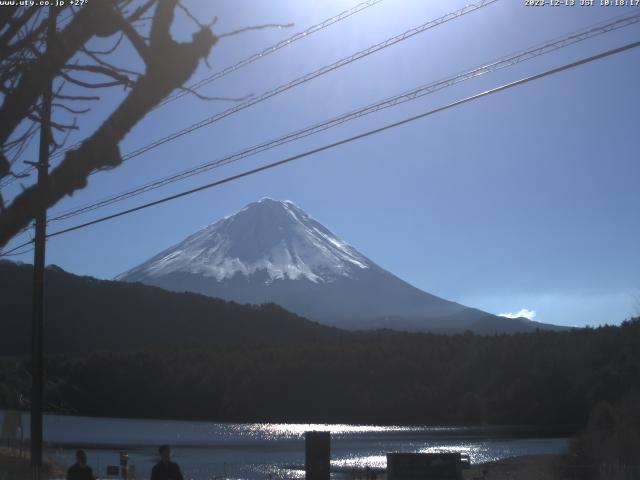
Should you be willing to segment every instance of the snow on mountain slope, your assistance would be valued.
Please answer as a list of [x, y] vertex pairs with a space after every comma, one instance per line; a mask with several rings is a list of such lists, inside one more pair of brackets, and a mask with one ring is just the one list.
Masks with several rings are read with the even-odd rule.
[[371, 268], [371, 262], [352, 247], [337, 237], [291, 202], [287, 201], [280, 202], [265, 198], [249, 205], [234, 215], [228, 216], [189, 237], [182, 242], [162, 252], [141, 265], [118, 276], [117, 280], [133, 277], [159, 277], [176, 272], [189, 273], [213, 278], [218, 281], [231, 278], [237, 274], [250, 275], [260, 271], [266, 272], [269, 282], [279, 279], [295, 280], [305, 278], [315, 283], [332, 281], [340, 277], [349, 277], [356, 270]]
[[541, 325], [524, 319], [507, 319], [440, 298], [416, 288], [377, 265], [289, 201], [278, 201], [265, 198], [203, 229], [138, 266], [118, 276], [117, 280], [144, 283], [175, 291], [189, 291], [243, 303], [276, 303], [297, 314], [330, 325], [352, 329], [391, 328], [412, 331], [463, 331], [468, 328], [481, 332], [530, 331]]

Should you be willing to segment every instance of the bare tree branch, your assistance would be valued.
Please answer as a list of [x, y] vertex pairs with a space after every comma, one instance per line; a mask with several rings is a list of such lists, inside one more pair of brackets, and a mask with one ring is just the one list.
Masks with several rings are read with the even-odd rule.
[[[73, 124], [63, 124], [50, 120], [50, 127], [62, 132], [71, 129], [78, 129], [77, 125]], [[31, 114], [27, 117], [37, 123], [41, 123], [41, 119], [39, 115]]]
[[105, 50], [99, 51], [101, 50], [90, 50], [86, 47], [81, 48], [86, 52], [90, 52], [94, 55], [109, 55], [113, 53], [118, 47], [121, 43], [124, 37], [124, 33], [123, 35], [122, 31], [112, 46]]
[[80, 110], [74, 109], [66, 105], [59, 103], [54, 102], [53, 104], [52, 102], [52, 108], [60, 108], [70, 113], [75, 114], [83, 114], [88, 113], [92, 109], [88, 108]]
[[143, 75], [139, 72], [138, 72], [120, 67], [114, 65], [102, 59], [92, 51], [87, 49], [84, 47], [80, 50], [86, 55], [100, 65], [107, 68], [119, 73], [124, 74], [128, 74], [138, 76]]
[[9, 23], [9, 28], [0, 37], [0, 45], [8, 45], [13, 38], [28, 21], [40, 8], [33, 6], [25, 10], [23, 14]]
[[158, 0], [148, 0], [147, 2], [138, 8], [129, 16], [126, 19], [127, 22], [131, 23], [138, 20], [142, 18], [142, 17]]
[[99, 74], [113, 78], [117, 83], [130, 87], [131, 87], [136, 83], [126, 75], [119, 72], [113, 69], [102, 66], [94, 65], [65, 65], [62, 70], [68, 70], [81, 71]]
[[18, 10], [17, 6], [5, 6], [5, 8], [0, 9], [0, 33], [8, 26], [10, 21], [13, 16]]
[[[66, 143], [67, 142], [72, 130], [70, 129], [65, 132], [65, 135], [62, 141], [58, 142], [55, 138], [55, 136], [52, 131], [51, 139], [52, 141], [52, 148], [50, 153], [52, 153], [63, 147]], [[74, 120], [74, 126], [75, 124], [75, 118]]]
[[122, 19], [120, 23], [120, 27], [125, 35], [129, 40], [136, 50], [142, 59], [147, 63], [149, 54], [147, 44], [146, 46], [145, 40], [135, 29], [130, 23]]
[[190, 10], [179, 1], [178, 6], [187, 16], [191, 20], [201, 29], [204, 28], [211, 28], [217, 21], [217, 15], [212, 20], [212, 21], [207, 24], [203, 24], [192, 14]]
[[[53, 205], [61, 199], [86, 186], [88, 177], [92, 171], [116, 167], [122, 162], [118, 144], [142, 118], [165, 98], [172, 91], [186, 83], [196, 69], [200, 60], [206, 58], [218, 39], [209, 29], [204, 28], [195, 33], [189, 43], [177, 43], [171, 38], [170, 31], [177, 0], [162, 0], [155, 9], [149, 44], [145, 57], [146, 70], [123, 101], [94, 133], [83, 141], [77, 149], [68, 150], [60, 163], [50, 174], [48, 185], [34, 185], [24, 190], [0, 215], [0, 247], [4, 246], [19, 230], [27, 226], [37, 213]], [[66, 60], [58, 63], [58, 71], [66, 64]], [[121, 25], [127, 22], [123, 19], [116, 24]], [[85, 7], [78, 15], [87, 11]]]
[[[36, 28], [32, 30], [28, 33], [22, 38], [12, 44], [7, 43], [2, 46], [0, 46], [0, 59], [4, 59], [23, 49], [29, 44], [33, 43], [37, 38], [43, 34], [46, 29], [46, 22], [42, 21]], [[3, 44], [0, 40], [0, 45], [3, 45]]]
[[98, 82], [92, 83], [77, 79], [71, 76], [63, 71], [61, 71], [60, 76], [70, 83], [81, 87], [93, 89], [98, 89], [126, 85], [122, 82], [118, 80], [110, 82]]
[[28, 113], [30, 106], [34, 104], [47, 83], [90, 38], [95, 35], [106, 35], [110, 30], [113, 34], [117, 27], [113, 27], [118, 15], [109, 0], [95, 0], [90, 2], [77, 13], [66, 28], [55, 36], [46, 53], [27, 66], [18, 83], [13, 94], [5, 98], [0, 109], [0, 144], [4, 144], [9, 136]]
[[53, 97], [61, 100], [78, 101], [94, 101], [101, 100], [99, 96], [74, 95], [55, 94], [54, 93]]

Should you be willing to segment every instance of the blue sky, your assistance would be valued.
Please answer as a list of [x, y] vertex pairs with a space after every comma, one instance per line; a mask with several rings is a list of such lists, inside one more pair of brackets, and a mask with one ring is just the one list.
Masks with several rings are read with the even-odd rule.
[[[536, 320], [567, 325], [617, 323], [640, 312], [640, 215], [639, 100], [640, 48], [482, 99], [295, 163], [119, 219], [49, 240], [46, 260], [78, 274], [110, 279], [208, 224], [264, 196], [289, 199], [383, 267], [427, 292], [495, 313], [533, 311]], [[50, 209], [52, 213], [83, 204], [326, 119], [621, 14], [640, 11], [640, 7], [526, 7], [523, 1], [504, 0], [411, 38], [145, 154], [112, 171], [93, 175], [87, 188]], [[227, 96], [258, 94], [401, 32], [464, 6], [467, 2], [385, 1], [205, 87], [204, 94]], [[51, 224], [52, 231], [189, 188], [413, 115], [498, 85], [639, 39], [638, 24], [443, 90], [410, 103], [369, 116], [294, 143], [72, 220]], [[357, 1], [186, 1], [203, 21], [218, 15], [216, 34], [260, 23], [296, 23], [292, 28], [262, 30], [220, 40], [209, 59], [214, 72], [354, 5]], [[225, 109], [231, 105], [186, 97], [151, 113], [120, 145], [124, 153]], [[114, 88], [81, 122], [81, 133], [72, 142], [91, 132], [124, 93]], [[173, 26], [177, 38], [188, 38], [195, 26], [180, 15]], [[121, 62], [135, 64], [135, 55], [123, 51]], [[213, 73], [203, 65], [193, 81]], [[15, 184], [4, 193], [10, 198], [19, 186]], [[16, 259], [31, 262], [30, 254]]]

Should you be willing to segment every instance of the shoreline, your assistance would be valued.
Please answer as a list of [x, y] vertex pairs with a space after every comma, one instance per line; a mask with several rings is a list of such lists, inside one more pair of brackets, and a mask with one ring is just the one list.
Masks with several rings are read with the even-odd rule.
[[[413, 430], [428, 430], [431, 434], [441, 436], [452, 436], [485, 437], [489, 435], [498, 438], [502, 436], [524, 438], [530, 437], [561, 438], [573, 436], [584, 428], [584, 425], [572, 424], [544, 424], [540, 425], [514, 424], [467, 424], [454, 422], [442, 424], [408, 423], [362, 423], [340, 420], [332, 421], [318, 420], [280, 421], [276, 419], [232, 420], [193, 419], [189, 418], [149, 417], [95, 415], [80, 413], [45, 411], [43, 417], [65, 417], [69, 418], [123, 421], [186, 423], [204, 423], [217, 424], [222, 426], [249, 425], [296, 425], [348, 427], [379, 427], [383, 429], [393, 428]], [[18, 412], [23, 415], [29, 415], [29, 410], [0, 408], [0, 419], [5, 412]]]
[[[482, 464], [473, 465], [468, 469], [463, 471], [463, 480], [553, 480], [558, 478], [558, 466], [560, 466], [563, 455], [555, 454], [533, 454], [506, 458]], [[0, 473], [6, 475], [8, 479], [20, 478], [29, 471], [29, 460], [28, 455], [17, 456], [16, 452], [2, 447], [0, 451]], [[46, 458], [44, 467], [47, 473], [53, 477], [64, 476], [65, 469], [59, 464], [50, 458]], [[380, 480], [386, 479], [386, 472], [377, 475]]]

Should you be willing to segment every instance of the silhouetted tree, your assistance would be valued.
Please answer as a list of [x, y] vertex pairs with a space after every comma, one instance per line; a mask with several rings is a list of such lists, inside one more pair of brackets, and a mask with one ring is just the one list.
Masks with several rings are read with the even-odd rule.
[[[86, 186], [88, 175], [97, 170], [117, 167], [122, 161], [118, 145], [140, 120], [175, 89], [184, 87], [202, 59], [206, 59], [217, 40], [209, 25], [202, 25], [176, 0], [149, 0], [136, 2], [131, 0], [92, 0], [75, 10], [71, 18], [47, 41], [47, 22], [42, 7], [3, 7], [0, 11], [0, 87], [2, 95], [0, 110], [0, 178], [19, 175], [15, 165], [31, 139], [39, 130], [43, 92], [51, 79], [57, 79], [53, 94], [53, 110], [61, 114], [76, 115], [88, 110], [73, 106], [78, 103], [98, 100], [95, 90], [118, 86], [125, 88], [129, 92], [96, 130], [64, 153], [64, 157], [51, 172], [49, 184], [45, 188], [35, 185], [25, 188], [8, 206], [0, 199], [0, 248], [33, 220], [38, 212], [53, 205], [62, 198]], [[183, 9], [198, 26], [190, 42], [180, 43], [172, 38], [170, 31], [177, 7]], [[127, 42], [131, 45], [144, 65], [144, 71], [140, 73], [115, 65], [111, 58], [121, 43]], [[51, 126], [62, 138], [52, 137], [53, 148], [60, 148], [67, 133], [77, 128], [75, 121], [58, 121], [54, 119]], [[91, 49], [88, 42], [98, 37], [115, 39], [113, 47], [102, 51]], [[54, 16], [60, 12], [51, 6]], [[90, 95], [81, 91], [91, 89]]]

